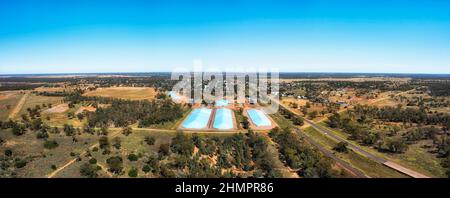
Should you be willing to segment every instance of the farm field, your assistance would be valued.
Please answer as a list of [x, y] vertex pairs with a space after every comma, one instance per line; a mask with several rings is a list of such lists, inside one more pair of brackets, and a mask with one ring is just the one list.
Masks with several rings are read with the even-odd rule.
[[15, 108], [18, 103], [23, 96], [25, 94], [15, 91], [7, 91], [3, 92], [0, 92], [0, 120], [7, 120], [12, 112]]
[[107, 97], [124, 99], [133, 100], [149, 100], [154, 99], [155, 95], [156, 97], [157, 92], [154, 88], [140, 87], [110, 87], [108, 88], [99, 88], [93, 91], [90, 91], [84, 94], [86, 96], [94, 96]]
[[29, 95], [25, 101], [25, 102], [22, 107], [18, 113], [15, 117], [15, 119], [18, 119], [21, 115], [26, 114], [28, 114], [27, 109], [30, 108], [34, 108], [38, 105], [43, 109], [48, 109], [48, 104], [55, 105], [62, 103], [63, 99], [62, 97], [57, 97], [41, 96], [33, 94], [29, 94]]

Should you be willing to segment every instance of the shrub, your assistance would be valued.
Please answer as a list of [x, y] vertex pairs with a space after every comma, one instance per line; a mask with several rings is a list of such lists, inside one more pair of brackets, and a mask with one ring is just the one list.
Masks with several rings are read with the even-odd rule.
[[158, 152], [160, 156], [166, 156], [170, 154], [170, 145], [166, 143], [165, 144], [161, 144]]
[[138, 156], [134, 154], [129, 154], [128, 156], [128, 160], [131, 161], [137, 161], [138, 160]]
[[89, 161], [90, 164], [96, 164], [97, 162], [98, 161], [94, 158], [91, 158]]
[[340, 152], [344, 153], [348, 152], [348, 147], [347, 149], [348, 143], [346, 142], [340, 142], [332, 149], [338, 152]]
[[130, 177], [137, 177], [138, 175], [138, 170], [134, 167], [133, 167], [129, 170], [128, 175]]
[[5, 156], [12, 156], [13, 153], [11, 149], [6, 149], [4, 152]]
[[107, 159], [107, 163], [109, 167], [109, 169], [108, 170], [113, 173], [119, 174], [122, 173], [123, 165], [123, 159], [119, 156], [114, 156]]
[[39, 130], [36, 135], [37, 138], [40, 139], [45, 139], [49, 137], [48, 133], [47, 132], [43, 130]]
[[154, 137], [150, 136], [146, 136], [148, 137], [145, 137], [145, 142], [149, 145], [151, 146], [155, 144], [155, 140], [156, 141]]
[[130, 135], [132, 132], [132, 128], [130, 127], [124, 127], [122, 130], [122, 134], [126, 136]]
[[18, 168], [22, 168], [26, 166], [27, 165], [27, 161], [20, 159], [18, 160], [16, 160], [15, 163], [15, 167]]
[[244, 129], [248, 129], [249, 127], [249, 122], [247, 117], [243, 117], [242, 120], [242, 126]]
[[84, 176], [91, 178], [94, 178], [98, 176], [97, 172], [102, 168], [97, 165], [86, 163], [84, 163], [80, 168], [80, 173], [83, 177]]
[[144, 165], [142, 169], [143, 172], [147, 173], [151, 171], [151, 167], [148, 165]]
[[59, 146], [59, 144], [54, 140], [46, 140], [44, 143], [44, 148], [49, 149], [53, 149]]

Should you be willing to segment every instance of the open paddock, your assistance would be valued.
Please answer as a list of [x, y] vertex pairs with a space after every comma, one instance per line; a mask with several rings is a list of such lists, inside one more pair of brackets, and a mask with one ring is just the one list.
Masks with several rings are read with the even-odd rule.
[[94, 96], [105, 97], [116, 98], [132, 100], [150, 100], [154, 99], [157, 93], [157, 92], [154, 88], [144, 87], [111, 87], [107, 88], [99, 88], [93, 91], [88, 92], [83, 95], [86, 96]]

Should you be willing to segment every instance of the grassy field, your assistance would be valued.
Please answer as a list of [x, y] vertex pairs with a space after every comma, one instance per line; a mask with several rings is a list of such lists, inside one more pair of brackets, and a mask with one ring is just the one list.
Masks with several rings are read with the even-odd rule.
[[24, 94], [22, 94], [19, 92], [11, 92], [7, 91], [9, 92], [1, 92], [0, 95], [0, 119], [1, 121], [5, 121], [8, 120], [8, 117], [17, 104]]
[[[111, 153], [107, 155], [102, 154], [102, 150], [94, 151], [91, 150], [92, 159], [93, 158], [97, 159], [97, 164], [104, 168], [104, 170], [98, 173], [102, 172], [99, 177], [128, 177], [127, 173], [130, 168], [133, 167], [137, 168], [139, 171], [139, 177], [152, 177], [151, 173], [145, 174], [142, 170], [143, 165], [144, 167], [146, 157], [152, 153], [157, 153], [160, 145], [164, 143], [169, 143], [175, 134], [171, 133], [155, 132], [151, 132], [143, 130], [134, 130], [133, 133], [128, 136], [125, 136], [120, 133], [116, 133], [114, 131], [110, 131], [109, 136], [109, 140], [112, 144], [113, 139], [117, 137], [121, 139], [121, 148], [117, 149], [111, 146]], [[106, 160], [112, 156], [121, 156], [123, 160], [124, 164], [124, 174], [118, 176], [107, 173], [107, 169]], [[84, 163], [88, 161], [91, 157], [81, 156], [81, 161], [76, 162], [62, 171], [55, 176], [58, 177], [81, 177], [79, 171], [79, 167]], [[150, 146], [145, 143], [143, 139], [147, 136], [155, 137], [156, 140], [154, 145]], [[128, 155], [132, 153], [138, 155], [139, 159], [136, 161], [129, 161], [127, 158]]]
[[48, 109], [48, 107], [43, 107], [44, 103], [46, 105], [50, 104], [55, 105], [62, 103], [63, 98], [61, 97], [55, 97], [41, 96], [33, 94], [30, 94], [26, 100], [23, 106], [18, 113], [15, 118], [21, 118], [19, 117], [23, 114], [28, 114], [27, 109], [28, 108], [34, 108], [37, 106], [35, 105], [40, 105], [43, 110]]
[[59, 146], [50, 150], [43, 147], [44, 140], [36, 139], [36, 133], [32, 132], [28, 132], [21, 136], [14, 136], [9, 128], [9, 130], [0, 130], [0, 137], [7, 141], [0, 149], [3, 154], [5, 149], [11, 149], [15, 156], [20, 156], [20, 158], [27, 159], [28, 163], [24, 168], [17, 169], [18, 177], [44, 177], [54, 170], [50, 169], [53, 164], [58, 168], [75, 157], [69, 155], [72, 152], [77, 153], [81, 153], [87, 146], [96, 142], [98, 137], [88, 134], [77, 135], [78, 142], [73, 142], [71, 137], [66, 136], [64, 133], [56, 134], [50, 134], [49, 140], [56, 140]]
[[125, 99], [134, 100], [150, 100], [154, 98], [156, 96], [157, 92], [154, 88], [142, 87], [111, 87], [107, 88], [99, 88], [94, 91], [91, 91], [84, 94], [86, 96], [93, 96], [108, 97]]
[[[41, 117], [42, 117], [44, 122], [48, 124], [50, 126], [62, 126], [65, 124], [71, 124], [76, 127], [82, 127], [84, 122], [86, 119], [80, 121], [77, 117], [69, 119], [68, 114], [71, 113], [75, 113], [81, 106], [81, 104], [76, 104], [74, 108], [68, 108], [66, 111], [62, 112], [54, 113], [46, 112], [42, 113]], [[48, 116], [49, 120], [46, 119]]]

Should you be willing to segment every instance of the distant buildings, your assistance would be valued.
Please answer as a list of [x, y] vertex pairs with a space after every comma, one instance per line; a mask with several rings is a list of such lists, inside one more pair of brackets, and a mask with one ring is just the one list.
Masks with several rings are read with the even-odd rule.
[[255, 98], [250, 97], [249, 100], [249, 104], [255, 105], [256, 103], [257, 105], [257, 99]]

